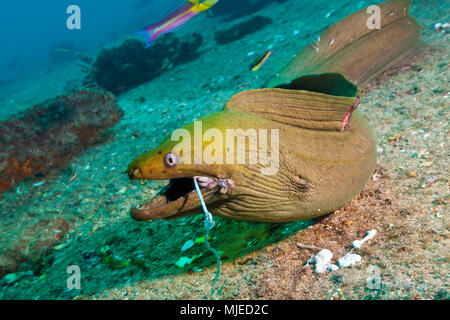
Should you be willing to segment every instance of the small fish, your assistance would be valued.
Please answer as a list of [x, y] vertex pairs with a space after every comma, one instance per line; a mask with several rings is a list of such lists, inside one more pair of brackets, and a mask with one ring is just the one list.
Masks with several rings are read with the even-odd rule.
[[333, 15], [335, 11], [335, 9], [332, 9], [331, 11], [326, 14], [325, 18], [327, 18], [327, 19]]
[[119, 85], [114, 89], [114, 90], [118, 92], [119, 92], [125, 89], [125, 86]]
[[177, 30], [198, 14], [209, 9], [216, 4], [220, 0], [205, 0], [201, 2], [198, 0], [189, 0], [188, 2], [182, 5], [177, 9], [169, 14], [161, 21], [156, 24], [151, 25], [139, 31], [146, 36], [147, 43], [146, 44], [146, 48], [150, 46], [151, 44], [159, 35]]
[[72, 52], [71, 50], [64, 48], [55, 48], [55, 52], [56, 51], [64, 53], [68, 53]]
[[268, 59], [273, 53], [269, 48], [262, 56], [260, 56], [256, 59], [253, 62], [250, 66], [250, 70], [254, 72], [258, 70], [265, 64]]

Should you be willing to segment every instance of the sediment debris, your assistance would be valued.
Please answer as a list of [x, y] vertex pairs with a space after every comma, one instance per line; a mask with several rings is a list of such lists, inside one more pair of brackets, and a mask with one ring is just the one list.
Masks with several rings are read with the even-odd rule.
[[333, 253], [328, 249], [322, 249], [318, 247], [314, 246], [310, 246], [299, 243], [297, 243], [297, 247], [303, 249], [307, 249], [319, 252], [315, 256], [308, 260], [305, 266], [309, 268], [312, 263], [315, 267], [315, 273], [323, 273], [327, 271], [333, 272], [339, 269], [351, 267], [362, 261], [362, 259], [360, 255], [351, 252], [356, 249], [360, 249], [364, 242], [371, 240], [375, 236], [377, 232], [374, 228], [373, 230], [368, 231], [363, 239], [353, 241], [352, 246], [352, 250], [337, 260], [337, 265], [331, 263], [333, 257]]
[[337, 263], [339, 267], [340, 268], [344, 268], [351, 267], [355, 265], [359, 262], [361, 261], [361, 256], [357, 254], [349, 253], [348, 253], [342, 257], [343, 258], [338, 259]]
[[434, 24], [434, 30], [436, 31], [440, 31], [444, 32], [449, 30], [448, 29], [450, 28], [450, 23], [439, 23], [441, 22]]
[[306, 265], [308, 268], [310, 264], [314, 264], [315, 266], [315, 272], [318, 273], [324, 273], [325, 271], [329, 271], [331, 272], [336, 270], [339, 268], [335, 265], [330, 263], [333, 256], [333, 253], [328, 249], [321, 249], [315, 256], [308, 260]]
[[11, 188], [17, 183], [36, 175], [46, 175], [53, 169], [62, 168], [82, 150], [88, 146], [99, 143], [103, 139], [102, 131], [112, 126], [122, 117], [123, 113], [117, 106], [115, 97], [110, 93], [101, 89], [87, 89], [73, 91], [49, 100], [37, 105], [21, 114], [0, 123], [0, 194]]

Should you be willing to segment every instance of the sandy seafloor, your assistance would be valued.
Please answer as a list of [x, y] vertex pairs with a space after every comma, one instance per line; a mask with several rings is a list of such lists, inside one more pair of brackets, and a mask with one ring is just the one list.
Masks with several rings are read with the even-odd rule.
[[[118, 104], [126, 114], [112, 130], [112, 138], [103, 144], [83, 151], [66, 169], [41, 179], [31, 179], [19, 184], [0, 198], [0, 264], [2, 269], [17, 270], [0, 280], [0, 299], [208, 299], [215, 272], [215, 260], [201, 243], [185, 252], [181, 252], [182, 244], [203, 234], [202, 216], [198, 215], [173, 221], [135, 222], [128, 216], [130, 207], [149, 200], [167, 182], [147, 181], [130, 181], [123, 172], [130, 160], [161, 142], [166, 135], [181, 125], [220, 109], [232, 95], [242, 90], [260, 87], [304, 46], [319, 35], [318, 31], [357, 10], [373, 3], [366, 1], [342, 1], [339, 6], [322, 1], [288, 1], [283, 4], [271, 5], [256, 13], [271, 18], [274, 22], [264, 29], [228, 45], [218, 46], [213, 39], [213, 32], [238, 21], [226, 22], [202, 15], [177, 32], [182, 37], [198, 31], [205, 37], [198, 60], [171, 69], [158, 78], [119, 96]], [[215, 218], [218, 224], [212, 235], [211, 244], [229, 255], [222, 266], [215, 299], [448, 299], [449, 269], [448, 169], [449, 165], [448, 126], [449, 121], [448, 82], [449, 33], [433, 31], [434, 24], [448, 22], [449, 3], [445, 1], [413, 1], [412, 12], [422, 27], [424, 49], [412, 67], [402, 69], [373, 84], [364, 94], [360, 108], [373, 127], [377, 142], [378, 165], [371, 181], [360, 196], [338, 211], [320, 220], [283, 224], [268, 224], [237, 221]], [[1, 119], [63, 92], [66, 81], [83, 77], [77, 66], [70, 64], [46, 67], [0, 89]], [[347, 252], [353, 240], [360, 239], [372, 228], [378, 231], [375, 238], [356, 251], [363, 259], [357, 266], [318, 275], [304, 265], [314, 254], [314, 250], [298, 248], [297, 243], [330, 249], [337, 259]], [[249, 62], [272, 45], [274, 54], [260, 71], [253, 73], [248, 70]], [[78, 265], [81, 269], [81, 290], [66, 288], [68, 265]], [[198, 254], [202, 256], [183, 269], [174, 265], [181, 256], [191, 257]], [[32, 185], [42, 180], [47, 182], [37, 188]], [[379, 285], [368, 284], [374, 276]]]

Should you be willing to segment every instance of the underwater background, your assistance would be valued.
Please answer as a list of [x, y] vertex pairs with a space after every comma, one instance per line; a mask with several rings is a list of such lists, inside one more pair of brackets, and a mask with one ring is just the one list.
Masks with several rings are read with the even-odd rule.
[[[261, 87], [306, 45], [317, 39], [326, 28], [356, 11], [381, 1], [338, 0], [223, 0], [173, 33], [161, 35], [147, 50], [136, 31], [161, 19], [167, 13], [185, 2], [177, 0], [76, 1], [81, 10], [81, 30], [68, 30], [66, 9], [73, 1], [20, 1], [4, 0], [1, 4], [0, 32], [3, 41], [0, 64], [0, 247], [0, 299], [208, 299], [215, 274], [215, 258], [204, 246], [203, 215], [195, 215], [171, 221], [138, 222], [131, 219], [129, 209], [148, 200], [166, 186], [167, 181], [130, 181], [124, 171], [131, 159], [156, 146], [176, 128], [219, 110], [237, 92]], [[450, 1], [438, 0], [412, 1], [411, 15], [420, 23], [424, 48], [413, 64], [374, 83], [367, 91], [359, 108], [373, 126], [377, 144], [378, 165], [372, 179], [361, 195], [341, 209], [324, 218], [290, 223], [265, 223], [233, 220], [215, 217], [216, 225], [211, 234], [210, 245], [221, 252], [222, 266], [215, 299], [448, 299], [449, 257], [448, 205], [449, 41], [448, 29]], [[361, 251], [363, 261], [356, 267], [318, 275], [303, 265], [315, 252], [299, 248], [296, 243], [332, 250], [337, 256], [346, 253], [353, 240], [362, 238], [370, 228], [378, 231], [377, 237]], [[67, 266], [78, 265], [81, 271], [81, 289], [67, 289]], [[269, 49], [274, 53], [257, 72], [248, 70], [253, 61]], [[367, 283], [375, 273], [381, 284], [375, 288]], [[44, 135], [40, 129], [49, 129], [50, 135]], [[11, 156], [12, 146], [20, 152]], [[77, 108], [90, 116], [73, 112]], [[39, 154], [39, 161], [28, 160]]]

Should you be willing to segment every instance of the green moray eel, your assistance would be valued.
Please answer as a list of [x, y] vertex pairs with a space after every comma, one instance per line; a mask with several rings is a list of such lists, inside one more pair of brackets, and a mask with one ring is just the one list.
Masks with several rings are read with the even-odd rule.
[[[296, 58], [281, 72], [271, 80], [268, 88], [240, 92], [230, 99], [222, 111], [204, 117], [177, 130], [157, 147], [140, 155], [129, 164], [127, 172], [131, 179], [170, 180], [168, 186], [149, 202], [131, 210], [132, 217], [137, 220], [175, 219], [183, 216], [202, 212], [200, 201], [194, 187], [193, 179], [197, 180], [209, 211], [214, 215], [235, 219], [271, 222], [285, 222], [312, 218], [327, 214], [343, 206], [359, 194], [370, 179], [376, 164], [375, 144], [368, 121], [358, 113], [359, 91], [354, 82], [360, 81], [364, 82], [395, 64], [416, 45], [409, 37], [400, 42], [405, 46], [391, 45], [372, 34], [372, 40], [359, 42], [367, 50], [373, 49], [372, 42], [382, 43], [390, 56], [374, 63], [355, 64], [355, 70], [347, 61], [359, 60], [364, 48], [359, 48], [354, 55], [347, 51], [358, 39], [349, 40], [343, 47], [346, 64], [335, 58], [338, 53], [331, 55], [335, 62], [325, 67], [329, 54], [311, 64], [325, 66], [308, 71], [303, 70], [305, 63]], [[407, 17], [409, 1], [394, 0], [380, 5], [394, 12], [399, 8]], [[328, 29], [335, 32], [338, 24], [345, 34], [355, 21], [352, 15]], [[383, 27], [377, 34], [384, 38]], [[347, 70], [340, 70], [346, 65]], [[386, 25], [390, 28], [393, 22]]]
[[[376, 163], [374, 140], [366, 120], [355, 110], [348, 125], [342, 132], [344, 116], [359, 102], [357, 97], [335, 96], [320, 92], [274, 88], [244, 91], [233, 97], [222, 111], [205, 117], [182, 128], [188, 137], [192, 137], [183, 151], [190, 149], [189, 163], [180, 159], [185, 156], [175, 151], [180, 141], [169, 136], [160, 146], [143, 154], [130, 163], [127, 174], [134, 179], [171, 179], [168, 188], [146, 205], [132, 209], [132, 216], [138, 220], [149, 220], [180, 217], [188, 214], [201, 212], [199, 199], [193, 188], [192, 178], [196, 177], [202, 187], [202, 193], [209, 210], [214, 215], [238, 219], [277, 222], [313, 218], [330, 212], [339, 208], [359, 194], [370, 178]], [[256, 133], [261, 129], [267, 130], [267, 155], [272, 161], [251, 163], [250, 154], [256, 150], [250, 144], [252, 132]], [[216, 143], [214, 156], [221, 154], [222, 162], [207, 164], [206, 159], [196, 165], [193, 157], [196, 147], [201, 146], [200, 154], [206, 155], [212, 143]], [[238, 136], [245, 138], [243, 144], [247, 156], [243, 164], [238, 161]], [[346, 80], [342, 77], [331, 75], [323, 75], [329, 82], [331, 77], [340, 88]], [[275, 140], [272, 132], [278, 132], [278, 150], [272, 150]], [[205, 138], [206, 132], [214, 132], [214, 139]], [[330, 88], [316, 88], [316, 91], [326, 91]], [[231, 147], [235, 151], [230, 159], [226, 157], [231, 154]], [[229, 141], [235, 141], [234, 146], [230, 147]], [[236, 133], [230, 140], [230, 132]], [[201, 124], [201, 134], [197, 133]]]

